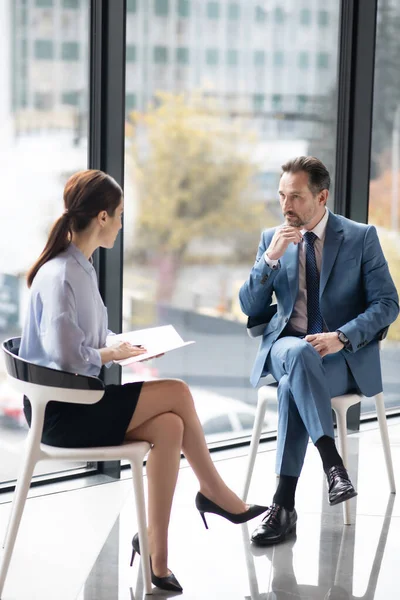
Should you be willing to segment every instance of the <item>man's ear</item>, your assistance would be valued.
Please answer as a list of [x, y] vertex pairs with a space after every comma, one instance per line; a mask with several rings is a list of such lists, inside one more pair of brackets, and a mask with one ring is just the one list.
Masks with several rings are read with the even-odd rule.
[[326, 189], [325, 189], [320, 192], [319, 201], [321, 203], [327, 204], [328, 197], [329, 195], [329, 191]]

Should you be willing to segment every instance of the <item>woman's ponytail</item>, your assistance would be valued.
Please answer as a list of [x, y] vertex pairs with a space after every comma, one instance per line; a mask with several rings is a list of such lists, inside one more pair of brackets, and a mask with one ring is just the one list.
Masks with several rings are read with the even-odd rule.
[[27, 277], [27, 282], [28, 288], [30, 288], [37, 273], [44, 264], [62, 252], [66, 250], [70, 243], [71, 239], [70, 219], [67, 210], [54, 224], [49, 235], [46, 245], [38, 259], [28, 272]]
[[45, 248], [38, 259], [28, 272], [27, 279], [28, 288], [30, 287], [39, 269], [48, 261], [67, 249], [72, 239], [72, 234], [79, 233], [85, 230], [99, 213], [105, 210], [110, 217], [114, 216], [116, 208], [120, 205], [123, 193], [121, 188], [113, 178], [102, 171], [89, 169], [75, 173], [67, 181], [64, 190], [64, 213], [54, 224], [47, 241]]

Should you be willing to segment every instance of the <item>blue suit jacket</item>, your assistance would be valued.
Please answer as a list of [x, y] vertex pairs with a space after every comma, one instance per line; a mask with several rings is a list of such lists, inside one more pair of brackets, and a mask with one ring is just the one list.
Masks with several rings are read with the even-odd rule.
[[[379, 352], [379, 341], [385, 334], [387, 328], [396, 318], [399, 311], [398, 296], [379, 242], [375, 227], [355, 222], [330, 212], [327, 224], [320, 278], [320, 305], [322, 316], [329, 331], [341, 330], [350, 340], [352, 349], [342, 351], [358, 386], [364, 395], [371, 396], [382, 391], [382, 382]], [[298, 255], [299, 247], [291, 243], [280, 260], [281, 268], [274, 271], [267, 265], [263, 256], [276, 229], [269, 229], [262, 233], [256, 260], [248, 279], [240, 289], [239, 298], [243, 312], [257, 321], [267, 323], [263, 335], [250, 380], [255, 388], [260, 378], [268, 374], [265, 365], [271, 347], [283, 331], [292, 313], [298, 292]], [[276, 313], [271, 317], [271, 305], [274, 292], [277, 304]]]

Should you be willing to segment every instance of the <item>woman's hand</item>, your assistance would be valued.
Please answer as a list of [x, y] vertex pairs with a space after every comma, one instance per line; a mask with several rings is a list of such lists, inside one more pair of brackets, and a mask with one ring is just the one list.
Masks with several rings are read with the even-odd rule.
[[133, 357], [135, 357], [146, 353], [147, 351], [144, 347], [130, 344], [130, 343], [126, 341], [122, 341], [108, 347], [103, 348], [99, 350], [102, 359], [102, 363], [105, 364], [112, 361], [118, 361]]
[[129, 358], [138, 356], [147, 352], [147, 351], [143, 346], [133, 345], [125, 341], [123, 341], [109, 347], [114, 350], [114, 356], [113, 360], [117, 361]]

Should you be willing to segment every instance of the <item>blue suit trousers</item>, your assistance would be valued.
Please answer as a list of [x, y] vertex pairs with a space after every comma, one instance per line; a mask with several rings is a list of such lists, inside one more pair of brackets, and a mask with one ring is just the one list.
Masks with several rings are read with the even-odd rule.
[[298, 477], [301, 472], [306, 452], [309, 436], [315, 444], [322, 435], [334, 438], [331, 398], [358, 388], [348, 367], [342, 351], [322, 358], [310, 343], [299, 337], [287, 336], [277, 340], [272, 346], [266, 362], [267, 368], [278, 382], [278, 428], [276, 466], [276, 473]]

